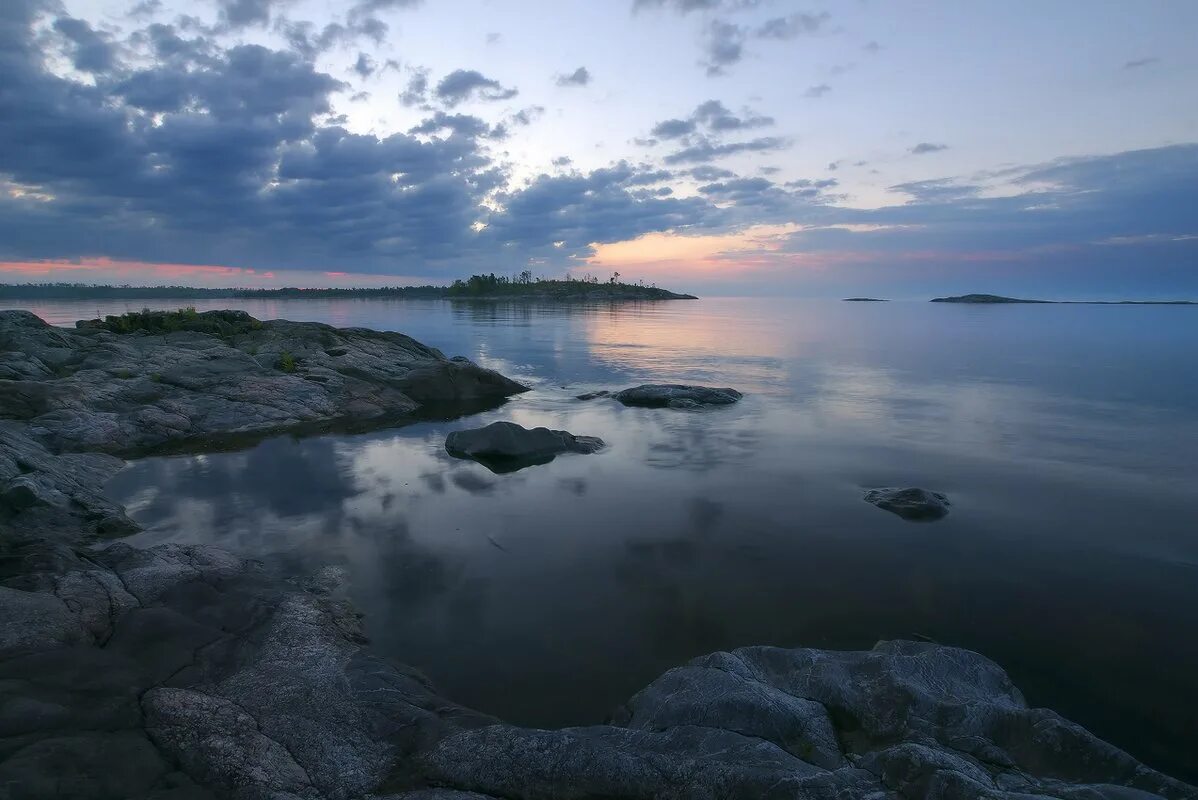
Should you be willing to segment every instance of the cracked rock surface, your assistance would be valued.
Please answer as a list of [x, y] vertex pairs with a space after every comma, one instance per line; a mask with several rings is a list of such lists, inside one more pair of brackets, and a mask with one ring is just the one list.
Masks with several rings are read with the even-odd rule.
[[[402, 334], [280, 320], [261, 322], [240, 311], [211, 311], [172, 319], [170, 332], [112, 332], [117, 323], [80, 323], [76, 331], [52, 327], [27, 311], [0, 311], [0, 418], [21, 419], [54, 450], [125, 453], [192, 438], [267, 430], [350, 417], [358, 419], [413, 412], [422, 406], [497, 401], [527, 388], [463, 358], [453, 359]], [[147, 326], [170, 316], [150, 313]]]
[[[1030, 708], [999, 666], [973, 652], [928, 643], [884, 642], [864, 653], [754, 647], [704, 656], [667, 672], [613, 712], [607, 724], [559, 730], [526, 730], [454, 704], [414, 669], [373, 656], [336, 569], [285, 580], [226, 552], [205, 546], [161, 545], [144, 549], [110, 538], [137, 527], [100, 493], [104, 480], [122, 463], [114, 457], [70, 449], [120, 450], [117, 439], [76, 435], [100, 424], [75, 424], [108, 413], [121, 434], [141, 443], [176, 441], [195, 428], [164, 427], [123, 392], [90, 375], [39, 378], [38, 369], [77, 363], [56, 350], [87, 351], [70, 337], [93, 337], [104, 352], [125, 348], [124, 335], [49, 331], [10, 311], [0, 327], [0, 363], [10, 370], [0, 387], [0, 529], [0, 800], [217, 800], [540, 800], [544, 798], [870, 798], [1125, 800], [1198, 798], [1198, 791], [1149, 768], [1049, 710]], [[416, 368], [401, 364], [373, 389], [320, 386], [331, 413], [343, 413], [364, 396], [389, 397]], [[171, 388], [147, 401], [151, 408], [228, 409], [233, 401], [200, 383]], [[429, 356], [429, 394], [446, 381], [505, 386], [474, 367]], [[14, 334], [39, 344], [28, 351], [7, 350]], [[149, 359], [160, 343], [128, 344]], [[38, 382], [57, 384], [53, 392], [28, 389]], [[403, 397], [431, 396], [410, 384]], [[253, 380], [277, 380], [251, 369]], [[44, 406], [27, 414], [32, 397]]]

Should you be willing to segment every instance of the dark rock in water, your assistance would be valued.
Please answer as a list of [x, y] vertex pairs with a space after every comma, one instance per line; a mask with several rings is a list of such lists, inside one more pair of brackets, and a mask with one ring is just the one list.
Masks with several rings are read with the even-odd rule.
[[930, 521], [942, 518], [948, 513], [949, 501], [944, 494], [933, 492], [919, 488], [878, 488], [865, 491], [864, 499], [868, 502], [908, 520]]
[[450, 432], [446, 440], [446, 449], [451, 455], [475, 460], [497, 473], [510, 472], [529, 466], [548, 463], [561, 453], [593, 453], [604, 447], [604, 442], [597, 437], [577, 436], [565, 431], [553, 430], [542, 427], [527, 429], [514, 423], [499, 421], [482, 428]]
[[600, 390], [584, 393], [576, 396], [576, 399], [584, 401], [600, 398], [610, 397], [612, 393], [606, 390]]
[[667, 407], [683, 409], [711, 405], [729, 405], [741, 399], [743, 395], [735, 389], [685, 385], [647, 384], [623, 390], [611, 396], [626, 406], [657, 408]]

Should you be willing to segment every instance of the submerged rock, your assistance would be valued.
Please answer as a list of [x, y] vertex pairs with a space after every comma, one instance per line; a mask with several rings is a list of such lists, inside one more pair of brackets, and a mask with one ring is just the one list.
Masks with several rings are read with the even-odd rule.
[[607, 390], [598, 390], [577, 395], [576, 399], [584, 401], [600, 398], [610, 397], [613, 394]]
[[908, 520], [925, 521], [940, 519], [948, 513], [949, 502], [947, 497], [943, 494], [918, 488], [876, 488], [865, 492], [864, 499], [868, 502]]
[[739, 401], [743, 395], [735, 389], [673, 384], [646, 384], [617, 392], [612, 397], [627, 406], [658, 408], [666, 407], [683, 409], [711, 405], [728, 405]]
[[446, 449], [451, 455], [475, 460], [497, 473], [508, 472], [552, 461], [557, 455], [570, 452], [587, 454], [596, 452], [605, 445], [598, 437], [576, 436], [566, 431], [552, 430], [542, 427], [527, 429], [515, 423], [500, 421], [481, 428], [450, 432], [446, 440]]

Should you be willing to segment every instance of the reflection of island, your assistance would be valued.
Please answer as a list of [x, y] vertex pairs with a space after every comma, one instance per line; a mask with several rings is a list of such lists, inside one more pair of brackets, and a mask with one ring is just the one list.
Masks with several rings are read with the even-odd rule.
[[1098, 301], [1072, 300], [1062, 301], [1014, 298], [989, 294], [968, 294], [964, 295], [934, 298], [930, 302], [974, 304], [1083, 304], [1106, 305], [1193, 305], [1198, 304], [1193, 301], [1184, 300], [1142, 301], [1123, 300], [1119, 301]]

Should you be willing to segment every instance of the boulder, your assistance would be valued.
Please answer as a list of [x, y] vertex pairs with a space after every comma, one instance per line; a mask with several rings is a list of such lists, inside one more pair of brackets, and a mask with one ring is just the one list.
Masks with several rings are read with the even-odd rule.
[[866, 491], [864, 495], [865, 501], [891, 512], [907, 520], [918, 521], [930, 521], [940, 519], [948, 513], [949, 501], [945, 494], [912, 487], [910, 488], [877, 488]]
[[646, 384], [617, 392], [612, 397], [627, 406], [686, 409], [704, 406], [715, 406], [728, 405], [739, 401], [743, 395], [737, 390], [730, 388], [720, 388], [686, 385], [660, 384]]
[[553, 430], [542, 427], [527, 429], [515, 423], [500, 421], [481, 428], [450, 432], [446, 440], [446, 450], [456, 457], [473, 459], [497, 473], [510, 472], [529, 466], [547, 463], [562, 453], [594, 453], [605, 445], [598, 437], [578, 436], [565, 431]]

